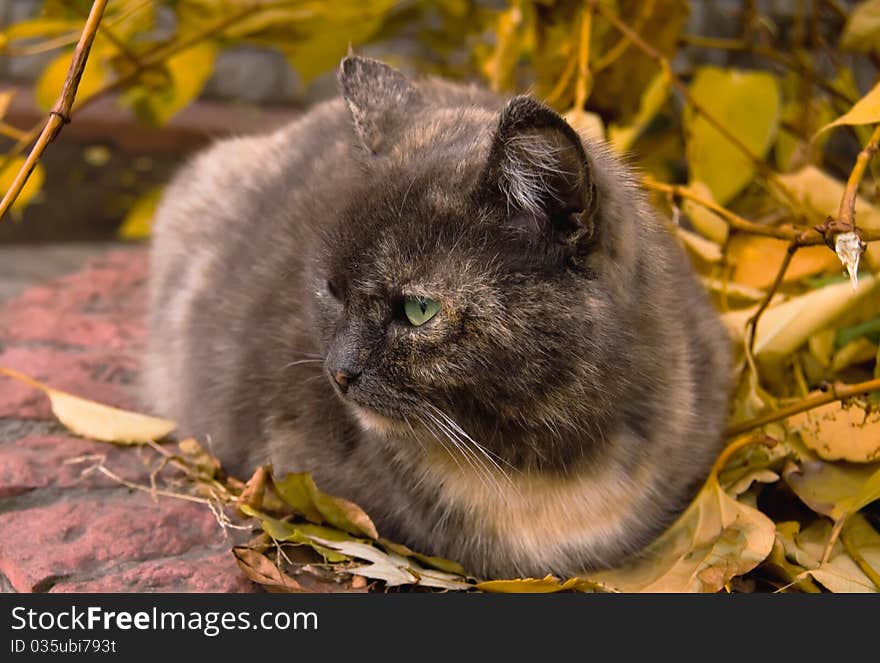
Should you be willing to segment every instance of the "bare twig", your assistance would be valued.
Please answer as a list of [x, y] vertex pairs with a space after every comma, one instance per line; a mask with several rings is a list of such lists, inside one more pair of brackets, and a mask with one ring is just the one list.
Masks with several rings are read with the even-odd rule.
[[[623, 34], [617, 43], [610, 48], [598, 60], [593, 67], [593, 74], [597, 74], [610, 66], [620, 58], [624, 54], [631, 44], [631, 40], [627, 35]], [[649, 17], [653, 14], [656, 2], [656, 0], [645, 0], [642, 4], [639, 14], [635, 19], [632, 26], [635, 32], [639, 32], [642, 28]]]
[[19, 171], [12, 184], [0, 203], [0, 221], [12, 205], [22, 190], [48, 144], [54, 140], [64, 125], [70, 121], [70, 115], [80, 80], [84, 71], [91, 47], [108, 0], [95, 0], [93, 4], [74, 52], [72, 60], [59, 97], [54, 106], [36, 143]]
[[860, 152], [848, 179], [841, 202], [838, 217], [838, 221], [845, 231], [856, 232], [855, 215], [855, 207], [859, 186], [870, 161], [880, 148], [880, 124], [874, 130], [866, 145]]
[[738, 451], [746, 447], [757, 444], [767, 447], [774, 447], [779, 441], [767, 435], [758, 433], [744, 436], [733, 441], [724, 448], [717, 458], [710, 471], [710, 476], [717, 476], [723, 469], [731, 457]]
[[728, 437], [733, 437], [771, 423], [785, 419], [796, 414], [810, 410], [832, 402], [863, 395], [880, 390], [880, 378], [856, 384], [834, 383], [826, 386], [823, 393], [818, 394], [805, 398], [798, 402], [780, 409], [728, 427], [724, 434]]
[[753, 356], [757, 328], [759, 320], [770, 304], [779, 287], [781, 286], [788, 268], [797, 250], [803, 246], [807, 233], [803, 233], [790, 241], [783, 260], [778, 270], [775, 278], [771, 286], [766, 292], [764, 297], [755, 313], [748, 319], [746, 327], [748, 331], [748, 337], [746, 347], [750, 356]]
[[[765, 225], [748, 220], [743, 217], [712, 201], [706, 199], [685, 186], [665, 183], [657, 181], [650, 177], [644, 177], [643, 182], [644, 186], [648, 189], [671, 195], [677, 198], [688, 199], [701, 206], [714, 212], [721, 217], [731, 229], [750, 234], [763, 236], [791, 242], [800, 237], [800, 246], [808, 246], [828, 244], [829, 239], [826, 235], [827, 226], [823, 225], [813, 227], [792, 225], [779, 226]], [[864, 242], [880, 241], [880, 230], [872, 229], [859, 231]]]

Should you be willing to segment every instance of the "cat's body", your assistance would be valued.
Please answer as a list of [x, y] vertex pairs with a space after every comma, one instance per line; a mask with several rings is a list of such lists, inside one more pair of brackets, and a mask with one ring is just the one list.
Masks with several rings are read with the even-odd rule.
[[[603, 148], [585, 144], [551, 111], [524, 97], [509, 102], [481, 90], [435, 81], [412, 83], [375, 61], [348, 57], [339, 73], [345, 98], [325, 103], [288, 127], [269, 135], [223, 141], [196, 158], [171, 184], [157, 215], [152, 258], [150, 392], [157, 411], [180, 422], [182, 432], [206, 437], [227, 468], [242, 476], [268, 461], [280, 472], [309, 471], [323, 490], [355, 501], [373, 517], [381, 534], [424, 552], [456, 559], [478, 576], [569, 574], [617, 563], [650, 542], [686, 504], [719, 450], [727, 395], [728, 352], [726, 336], [675, 240], [652, 214], [628, 172]], [[424, 325], [409, 318], [412, 304], [437, 312]]]

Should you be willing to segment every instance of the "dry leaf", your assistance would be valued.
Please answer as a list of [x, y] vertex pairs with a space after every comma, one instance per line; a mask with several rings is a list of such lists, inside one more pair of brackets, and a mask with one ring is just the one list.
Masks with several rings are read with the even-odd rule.
[[310, 475], [303, 473], [285, 475], [282, 479], [273, 478], [274, 489], [284, 502], [291, 506], [298, 513], [314, 523], [328, 523], [353, 535], [364, 536], [376, 540], [380, 537], [371, 519], [360, 507], [345, 499], [328, 495], [319, 490]]
[[[744, 285], [760, 288], [768, 288], [774, 281], [780, 265], [787, 251], [788, 243], [773, 238], [757, 236], [738, 235], [731, 238], [728, 248], [729, 257], [736, 266], [733, 275], [733, 280]], [[786, 272], [784, 282], [788, 283], [797, 281], [805, 277], [838, 269], [840, 264], [836, 254], [824, 246], [803, 247], [796, 252]]]
[[799, 466], [791, 464], [782, 472], [785, 481], [805, 504], [817, 513], [827, 516], [836, 521], [847, 518], [871, 502], [880, 498], [880, 463], [861, 465], [852, 465], [840, 463], [833, 464], [820, 461], [805, 461]]
[[123, 444], [139, 444], [161, 439], [168, 435], [176, 426], [174, 422], [119, 409], [74, 396], [68, 393], [54, 389], [14, 370], [4, 368], [0, 368], [0, 374], [16, 379], [42, 391], [49, 398], [53, 412], [58, 419], [74, 433], [93, 440]]
[[718, 592], [732, 578], [750, 571], [768, 556], [772, 548], [775, 528], [773, 522], [759, 511], [735, 500], [722, 489], [715, 476], [711, 476], [694, 501], [672, 526], [637, 558], [617, 569], [591, 574], [591, 578], [623, 592]]

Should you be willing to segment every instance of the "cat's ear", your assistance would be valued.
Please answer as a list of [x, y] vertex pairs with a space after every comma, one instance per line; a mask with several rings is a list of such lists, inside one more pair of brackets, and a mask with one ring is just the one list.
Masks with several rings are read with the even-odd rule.
[[361, 142], [368, 151], [375, 153], [379, 152], [387, 138], [397, 124], [402, 121], [408, 110], [419, 98], [418, 91], [401, 72], [379, 61], [350, 54], [342, 60], [338, 74], [338, 78], [343, 97], [349, 109], [355, 130]]
[[525, 230], [560, 233], [566, 241], [577, 242], [591, 237], [597, 202], [595, 185], [590, 173], [590, 163], [579, 135], [561, 116], [545, 105], [527, 96], [519, 96], [512, 99], [502, 111], [479, 187], [480, 192], [502, 206], [510, 225]]

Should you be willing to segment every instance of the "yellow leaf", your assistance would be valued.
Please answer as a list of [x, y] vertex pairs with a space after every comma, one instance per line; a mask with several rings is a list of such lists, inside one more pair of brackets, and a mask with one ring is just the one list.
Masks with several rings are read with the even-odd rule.
[[[11, 209], [20, 211], [25, 209], [28, 205], [39, 192], [45, 179], [45, 172], [41, 164], [38, 163], [35, 167], [20, 193], [13, 204]], [[25, 157], [14, 157], [8, 162], [4, 168], [0, 169], [0, 195], [8, 191], [25, 161]]]
[[[735, 267], [732, 279], [744, 285], [760, 288], [768, 288], [773, 282], [787, 251], [787, 243], [773, 238], [749, 235], [736, 235], [728, 243], [728, 255]], [[836, 254], [823, 245], [800, 248], [794, 255], [784, 277], [784, 282], [794, 282], [808, 276], [840, 268], [840, 262]]]
[[860, 125], [880, 123], [880, 83], [877, 83], [866, 95], [857, 101], [849, 111], [832, 122], [828, 123], [817, 132], [817, 135], [831, 128], [843, 125]]
[[[695, 101], [718, 121], [757, 157], [763, 157], [774, 141], [779, 122], [780, 98], [777, 82], [773, 75], [763, 72], [729, 70], [706, 66], [698, 70], [691, 85], [690, 92]], [[751, 160], [733, 143], [716, 129], [703, 115], [696, 112], [689, 106], [686, 110], [684, 121], [687, 140], [686, 147], [691, 179], [705, 183], [713, 193], [716, 201], [723, 205], [737, 195], [754, 178], [755, 168]]]
[[750, 571], [768, 556], [773, 546], [775, 528], [773, 522], [759, 511], [734, 499], [721, 488], [717, 478], [713, 475], [708, 480], [695, 500], [673, 525], [641, 554], [619, 568], [592, 574], [591, 579], [624, 592], [718, 592], [732, 578]]
[[143, 195], [133, 204], [117, 233], [120, 239], [129, 240], [147, 239], [150, 235], [151, 223], [162, 194], [162, 187], [151, 190]]
[[42, 391], [50, 400], [53, 412], [60, 421], [74, 433], [93, 440], [123, 444], [138, 444], [158, 440], [169, 434], [177, 426], [174, 422], [119, 409], [84, 399], [50, 387], [16, 371], [0, 367], [0, 374], [20, 381]]
[[496, 44], [491, 56], [482, 65], [482, 73], [488, 81], [491, 88], [496, 91], [508, 89], [513, 86], [515, 68], [523, 53], [527, 48], [528, 40], [527, 31], [522, 29], [524, 14], [519, 2], [514, 2], [511, 7], [498, 15], [494, 31]]
[[175, 115], [197, 98], [212, 74], [219, 49], [216, 43], [209, 41], [202, 41], [171, 57], [165, 64], [167, 79], [164, 84], [157, 89], [141, 86], [129, 90], [123, 99], [132, 106], [141, 120], [156, 126], [163, 126]]
[[[73, 51], [67, 51], [57, 57], [43, 70], [35, 84], [34, 89], [36, 103], [43, 111], [47, 112], [53, 108], [61, 93], [72, 59]], [[103, 88], [110, 78], [103, 62], [103, 58], [107, 51], [106, 43], [96, 37], [94, 42], [83, 74], [78, 85], [74, 108], [81, 104], [87, 99], [93, 96]]]
[[[815, 212], [819, 219], [831, 215], [836, 217], [845, 188], [844, 184], [813, 166], [807, 166], [797, 172], [780, 176], [781, 183], [798, 198], [801, 203]], [[866, 229], [880, 230], [880, 210], [863, 197], [858, 196], [856, 202], [856, 213], [859, 227]], [[863, 256], [870, 267], [880, 270], [880, 242], [871, 242]]]
[[[850, 308], [856, 305], [860, 300], [876, 290], [880, 281], [872, 275], [862, 279], [855, 291], [848, 282], [839, 283], [825, 287], [771, 306], [763, 314], [757, 327], [754, 351], [755, 357], [761, 362], [776, 363], [788, 356], [803, 344], [814, 334], [825, 327]], [[722, 314], [722, 320], [735, 338], [743, 342], [747, 320], [754, 314], [756, 307]]]
[[842, 48], [859, 52], [880, 51], [880, 0], [867, 0], [857, 5], [849, 15], [840, 40], [840, 44]]
[[786, 482], [803, 502], [815, 512], [827, 516], [835, 521], [847, 518], [880, 497], [880, 463], [860, 465], [849, 465], [841, 463], [831, 463], [816, 460], [803, 462], [800, 466], [789, 466], [782, 472]]
[[532, 578], [484, 581], [476, 584], [476, 588], [483, 591], [493, 593], [554, 593], [564, 591], [579, 591], [583, 592], [600, 591], [610, 591], [603, 584], [584, 578], [572, 578], [562, 581], [551, 575], [548, 575], [540, 579]]
[[831, 371], [838, 372], [850, 366], [869, 362], [873, 360], [877, 351], [877, 346], [867, 338], [863, 337], [859, 337], [840, 348], [834, 355], [830, 364]]
[[[811, 576], [828, 590], [837, 593], [875, 593], [879, 589], [850, 556], [839, 540], [835, 543], [826, 562], [820, 562], [831, 535], [832, 523], [825, 519], [818, 519], [802, 531], [797, 522], [781, 523], [777, 530], [778, 541], [784, 546], [786, 558], [793, 560]], [[844, 527], [845, 535], [864, 560], [877, 572], [880, 567], [880, 536], [861, 514], [855, 514]]]
[[314, 523], [328, 523], [340, 529], [355, 535], [362, 535], [374, 540], [379, 538], [374, 524], [367, 514], [355, 504], [342, 498], [331, 496], [319, 490], [311, 476], [306, 473], [292, 473], [280, 478], [273, 478], [273, 483], [276, 491], [283, 501], [292, 507], [300, 514]]
[[648, 125], [664, 106], [669, 95], [670, 88], [669, 73], [665, 70], [661, 70], [654, 78], [642, 94], [639, 109], [636, 115], [628, 125], [611, 124], [608, 131], [609, 139], [613, 147], [620, 152], [625, 152], [629, 150]]
[[16, 23], [0, 31], [0, 46], [18, 40], [31, 39], [39, 37], [44, 38], [54, 37], [65, 33], [76, 34], [82, 29], [83, 21], [75, 21], [56, 19], [36, 18]]
[[792, 416], [789, 420], [790, 427], [800, 433], [802, 441], [823, 460], [843, 460], [863, 463], [880, 460], [880, 413], [867, 413], [861, 408], [854, 406], [844, 408], [838, 401]]
[[[685, 199], [682, 203], [682, 210], [696, 230], [705, 237], [719, 244], [723, 244], [727, 239], [729, 227], [721, 216], [689, 199]], [[707, 185], [700, 181], [694, 179], [687, 187], [699, 197], [710, 202], [716, 202], [711, 191]]]
[[0, 121], [4, 117], [14, 96], [17, 93], [18, 89], [13, 87], [0, 92]]

